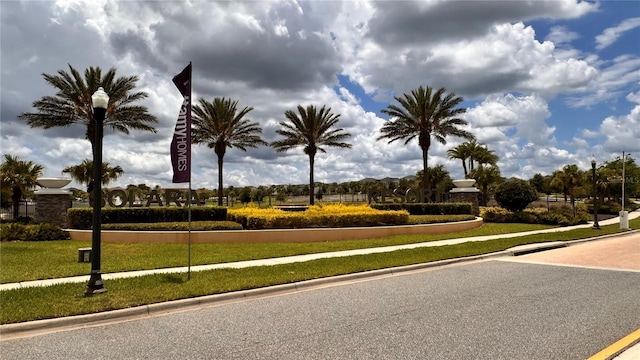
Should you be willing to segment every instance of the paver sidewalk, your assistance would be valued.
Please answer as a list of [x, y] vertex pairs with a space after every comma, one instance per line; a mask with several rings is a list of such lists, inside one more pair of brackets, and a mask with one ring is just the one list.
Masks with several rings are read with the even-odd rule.
[[[459, 238], [410, 244], [350, 250], [283, 257], [206, 265], [191, 266], [190, 271], [202, 271], [226, 268], [239, 268], [259, 266], [265, 266], [307, 261], [326, 258], [351, 256], [395, 251], [399, 250], [441, 246], [459, 244], [467, 242], [484, 241], [505, 238], [510, 238], [536, 234], [562, 232], [580, 228], [592, 228], [592, 223], [587, 224], [541, 230], [495, 235]], [[78, 283], [87, 282], [89, 275], [79, 276], [12, 283], [0, 284], [0, 291], [27, 287], [46, 286], [64, 283]], [[103, 280], [144, 276], [153, 274], [184, 273], [189, 271], [188, 267], [180, 267], [135, 271], [102, 274]], [[598, 222], [602, 225], [606, 225], [619, 223], [619, 216]], [[629, 219], [640, 217], [640, 211], [629, 212]]]

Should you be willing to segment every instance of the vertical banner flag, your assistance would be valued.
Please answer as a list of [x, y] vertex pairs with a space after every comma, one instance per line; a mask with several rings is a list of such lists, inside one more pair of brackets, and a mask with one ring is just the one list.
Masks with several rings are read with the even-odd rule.
[[181, 183], [190, 182], [191, 168], [191, 76], [192, 68], [191, 63], [179, 74], [173, 78], [173, 82], [179, 90], [183, 97], [183, 101], [175, 128], [170, 151], [173, 170], [173, 183]]

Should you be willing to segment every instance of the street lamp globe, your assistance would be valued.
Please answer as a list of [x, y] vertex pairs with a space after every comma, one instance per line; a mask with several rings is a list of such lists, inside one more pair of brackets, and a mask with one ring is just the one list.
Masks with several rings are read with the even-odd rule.
[[104, 109], [106, 110], [108, 106], [109, 98], [108, 94], [104, 91], [103, 87], [99, 87], [97, 91], [91, 96], [92, 100], [92, 104], [94, 109]]

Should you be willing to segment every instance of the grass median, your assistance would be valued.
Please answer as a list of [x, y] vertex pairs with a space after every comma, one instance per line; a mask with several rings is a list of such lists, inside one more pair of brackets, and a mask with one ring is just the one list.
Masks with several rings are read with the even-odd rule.
[[[358, 272], [496, 252], [518, 245], [558, 240], [564, 241], [620, 232], [618, 224], [603, 227], [597, 231], [588, 228], [556, 233], [542, 234], [453, 245], [402, 250], [385, 253], [316, 260], [299, 263], [238, 269], [225, 269], [192, 273], [189, 281], [185, 274], [155, 275], [126, 279], [106, 281], [107, 293], [91, 297], [84, 297], [84, 284], [66, 284], [47, 287], [0, 291], [0, 324], [11, 323], [112, 310], [159, 302], [261, 287]], [[419, 242], [411, 236], [407, 239], [387, 238], [353, 242], [362, 243], [360, 247], [384, 246], [399, 242]], [[356, 244], [347, 245], [345, 249], [332, 243], [318, 243], [312, 252], [343, 250]], [[519, 228], [514, 224], [488, 224], [483, 231], [491, 230], [504, 234], [510, 228]], [[467, 236], [492, 235], [480, 230], [463, 232]], [[632, 228], [640, 228], [640, 219], [629, 221]], [[461, 233], [449, 234], [451, 238], [463, 237]], [[271, 249], [276, 254], [284, 249], [276, 247]], [[447, 238], [442, 235], [436, 235], [437, 239]], [[294, 244], [280, 244], [279, 246], [287, 247]], [[259, 254], [255, 247], [252, 256]], [[84, 269], [86, 274], [87, 264], [83, 264]], [[4, 274], [6, 264], [2, 262]], [[6, 255], [3, 246], [2, 257]], [[422, 241], [430, 241], [421, 236]], [[261, 244], [274, 246], [278, 244]], [[257, 244], [242, 244], [246, 246]]]

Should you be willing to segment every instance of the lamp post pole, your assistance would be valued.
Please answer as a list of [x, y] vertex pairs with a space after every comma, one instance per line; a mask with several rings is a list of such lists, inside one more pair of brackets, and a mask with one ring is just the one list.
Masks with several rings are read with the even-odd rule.
[[629, 229], [628, 217], [628, 213], [625, 209], [625, 178], [626, 176], [625, 171], [626, 157], [630, 154], [626, 154], [623, 150], [622, 157], [622, 199], [621, 203], [622, 207], [621, 211], [619, 212], [620, 220], [620, 229], [625, 229], [625, 230]]
[[625, 211], [625, 153], [623, 150], [622, 157], [622, 211]]
[[600, 229], [600, 227], [598, 221], [598, 207], [599, 205], [597, 199], [597, 193], [596, 172], [596, 162], [595, 157], [592, 157], [591, 162], [592, 167], [593, 189], [592, 194], [593, 192], [594, 208], [594, 218], [593, 229]]
[[95, 132], [93, 168], [93, 215], [92, 238], [92, 251], [91, 272], [85, 295], [90, 295], [103, 293], [107, 291], [104, 285], [101, 275], [101, 220], [102, 190], [102, 152], [103, 124], [106, 114], [109, 98], [101, 86], [92, 96], [93, 113], [95, 122]]

